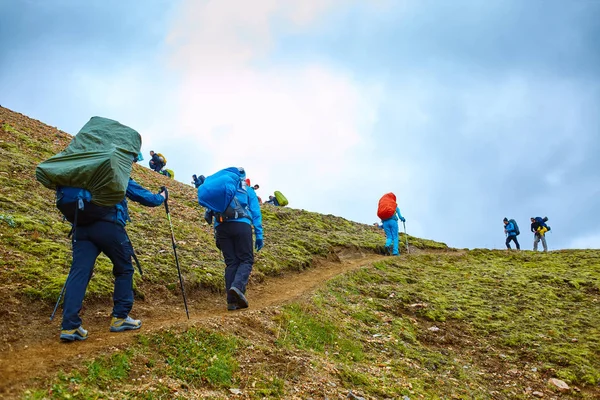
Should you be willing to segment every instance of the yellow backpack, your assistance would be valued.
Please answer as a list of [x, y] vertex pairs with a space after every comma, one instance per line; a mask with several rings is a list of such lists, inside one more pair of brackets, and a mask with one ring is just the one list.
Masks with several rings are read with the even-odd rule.
[[161, 173], [169, 178], [174, 179], [175, 175], [173, 170], [169, 169], [163, 169], [161, 172]]
[[163, 162], [165, 166], [167, 164], [167, 160], [165, 156], [160, 153], [157, 153], [158, 156]]

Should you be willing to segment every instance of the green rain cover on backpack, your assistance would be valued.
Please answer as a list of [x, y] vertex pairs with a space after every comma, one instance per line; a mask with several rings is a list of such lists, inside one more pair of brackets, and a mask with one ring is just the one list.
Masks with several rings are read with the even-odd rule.
[[274, 194], [275, 197], [279, 205], [279, 206], [283, 207], [288, 205], [289, 204], [287, 198], [279, 191], [275, 191]]
[[67, 186], [87, 189], [92, 195], [92, 203], [102, 206], [113, 206], [124, 199], [131, 172], [133, 159], [139, 154], [141, 147], [141, 137], [138, 132], [116, 121], [101, 117], [92, 117], [72, 140], [65, 150], [39, 164], [36, 170], [36, 179], [49, 189], [55, 189], [59, 186]]

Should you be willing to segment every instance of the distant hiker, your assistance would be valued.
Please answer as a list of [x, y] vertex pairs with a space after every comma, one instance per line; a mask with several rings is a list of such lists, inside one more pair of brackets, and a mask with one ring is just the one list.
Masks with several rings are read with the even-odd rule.
[[88, 285], [93, 273], [95, 262], [101, 251], [112, 261], [115, 280], [113, 298], [114, 303], [109, 331], [116, 332], [139, 329], [142, 323], [129, 316], [133, 303], [133, 276], [134, 270], [131, 259], [136, 257], [124, 226], [129, 219], [127, 198], [143, 205], [153, 207], [161, 205], [165, 199], [164, 194], [153, 194], [130, 178], [131, 169], [137, 158], [141, 144], [141, 137], [136, 131], [110, 119], [93, 117], [74, 138], [65, 150], [39, 165], [36, 170], [36, 178], [47, 187], [56, 189], [56, 205], [72, 226], [72, 264], [64, 288], [63, 318], [60, 339], [64, 341], [86, 340], [89, 334], [82, 326], [82, 321], [79, 315]]
[[[252, 187], [254, 190], [255, 192], [261, 187], [257, 184], [256, 184], [252, 186], [251, 183], [250, 179], [246, 179], [246, 183], [248, 187]], [[261, 198], [257, 193], [257, 197], [259, 204], [259, 205], [263, 203]]]
[[265, 204], [271, 204], [275, 206], [286, 207], [289, 203], [286, 197], [279, 191], [275, 191], [273, 196], [269, 196], [269, 200], [265, 201]]
[[[255, 192], [259, 189], [259, 185], [257, 184], [256, 183], [253, 187], [253, 188]], [[259, 202], [259, 204], [262, 204], [263, 203], [261, 198], [257, 193], [257, 198]]]
[[545, 233], [549, 231], [550, 227], [546, 225], [547, 217], [542, 218], [540, 217], [531, 217], [531, 230], [534, 234], [534, 241], [533, 250], [537, 252], [538, 244], [541, 240], [544, 252], [547, 252], [547, 245], [545, 235]]
[[166, 165], [166, 159], [163, 155], [159, 153], [155, 153], [154, 151], [150, 151], [150, 154], [151, 158], [149, 162], [149, 168], [157, 172], [160, 172], [162, 168]]
[[396, 202], [396, 195], [390, 192], [384, 195], [379, 201], [377, 215], [382, 221], [383, 228], [386, 234], [386, 239], [385, 248], [387, 253], [396, 256], [400, 254], [398, 244], [399, 240], [398, 229], [398, 220], [405, 222], [405, 218], [401, 214]]
[[193, 181], [192, 179], [192, 184], [197, 188], [204, 183], [205, 178], [206, 179], [204, 175], [200, 175], [198, 178], [195, 173], [193, 176], [192, 174]]
[[252, 237], [252, 227], [254, 227], [255, 241], [254, 248], [257, 252], [263, 248], [263, 239], [262, 216], [254, 188], [247, 186], [245, 181], [246, 175], [244, 169], [232, 167], [220, 171], [206, 178], [204, 182], [198, 189], [198, 203], [208, 209], [205, 218], [209, 224], [214, 220], [215, 226], [217, 247], [222, 251], [226, 265], [225, 272], [225, 286], [227, 293], [227, 309], [231, 311], [248, 307], [248, 301], [245, 296], [246, 288], [252, 270], [254, 259]]
[[511, 249], [510, 241], [514, 241], [516, 246], [517, 250], [520, 250], [520, 245], [516, 236], [520, 234], [518, 226], [514, 219], [509, 220], [506, 216], [503, 220], [504, 226], [504, 231], [507, 236], [505, 244], [508, 249]]
[[269, 200], [265, 201], [265, 204], [270, 204], [275, 206], [279, 206], [279, 204], [276, 199], [275, 196], [270, 195], [269, 198]]

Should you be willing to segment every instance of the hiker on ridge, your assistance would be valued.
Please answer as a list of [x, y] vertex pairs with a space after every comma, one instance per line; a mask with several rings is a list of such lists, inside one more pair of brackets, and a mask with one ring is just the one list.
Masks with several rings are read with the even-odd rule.
[[150, 153], [151, 158], [149, 162], [149, 168], [155, 171], [159, 173], [166, 164], [166, 159], [159, 153], [155, 153], [155, 152], [151, 150]]
[[[253, 188], [255, 192], [259, 189], [259, 185], [257, 184], [256, 183], [253, 187]], [[259, 204], [262, 204], [263, 203], [261, 198], [257, 193], [257, 197]]]
[[279, 204], [275, 196], [270, 195], [268, 200], [263, 203], [268, 204], [270, 204], [275, 206], [279, 206]]
[[514, 241], [516, 246], [517, 250], [520, 250], [520, 245], [517, 239], [518, 232], [518, 228], [514, 220], [509, 221], [506, 217], [503, 219], [504, 227], [504, 231], [507, 236], [505, 241], [506, 247], [511, 250], [510, 241]]
[[379, 201], [377, 216], [382, 220], [382, 225], [386, 235], [385, 249], [387, 253], [395, 256], [399, 256], [399, 236], [398, 232], [399, 228], [398, 224], [398, 220], [405, 222], [406, 220], [401, 214], [396, 202], [396, 196], [392, 193], [387, 193]]
[[[257, 184], [256, 184], [252, 186], [249, 178], [248, 178], [245, 180], [247, 187], [254, 189], [255, 194], [256, 192], [256, 190], [258, 190], [260, 186]], [[258, 198], [259, 205], [263, 203], [261, 197], [257, 195], [257, 200]]]
[[537, 252], [538, 244], [541, 240], [542, 244], [544, 252], [547, 252], [547, 245], [545, 237], [545, 233], [550, 230], [546, 224], [547, 218], [535, 217], [531, 217], [531, 230], [534, 234], [534, 241], [533, 250]]
[[140, 329], [142, 322], [131, 318], [129, 314], [133, 306], [134, 299], [133, 290], [133, 279], [134, 269], [132, 263], [133, 249], [125, 228], [126, 222], [130, 221], [127, 198], [148, 207], [155, 207], [164, 203], [166, 193], [154, 194], [146, 189], [130, 178], [127, 188], [126, 197], [120, 203], [115, 206], [101, 219], [88, 225], [80, 225], [76, 227], [75, 237], [73, 238], [72, 263], [66, 287], [63, 308], [63, 318], [60, 339], [67, 342], [87, 339], [88, 333], [81, 325], [82, 321], [79, 315], [89, 281], [92, 275], [97, 257], [102, 252], [112, 261], [115, 280], [113, 298], [114, 303], [110, 328], [110, 332], [119, 332]]
[[[264, 244], [263, 238], [262, 215], [256, 194], [253, 188], [245, 185], [246, 174], [243, 168], [228, 168], [208, 177], [198, 189], [198, 202], [208, 208], [204, 218], [210, 224], [214, 219], [215, 227], [216, 245], [222, 252], [226, 266], [225, 271], [225, 285], [227, 296], [227, 310], [232, 311], [248, 307], [248, 301], [245, 296], [247, 286], [254, 262], [254, 254], [253, 250], [260, 251]], [[222, 208], [227, 210], [222, 213], [218, 213], [208, 207], [214, 199], [212, 196], [219, 191], [219, 181], [223, 190], [231, 184], [235, 192], [235, 196], [229, 205]], [[255, 242], [253, 248], [252, 227], [254, 227]], [[232, 215], [226, 215], [230, 208]], [[233, 187], [232, 181], [238, 182]], [[223, 195], [217, 195], [218, 199]]]
[[204, 175], [200, 175], [198, 178], [195, 173], [194, 175], [192, 175], [193, 180], [192, 183], [195, 187], [196, 189], [205, 182], [203, 181], [206, 179]]

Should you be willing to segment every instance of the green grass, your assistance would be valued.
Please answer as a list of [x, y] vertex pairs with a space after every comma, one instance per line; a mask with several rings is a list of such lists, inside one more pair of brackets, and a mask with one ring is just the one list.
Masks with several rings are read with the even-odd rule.
[[[150, 336], [140, 336], [137, 344], [114, 355], [98, 359], [88, 366], [86, 371], [59, 375], [52, 384], [55, 399], [66, 393], [83, 393], [82, 398], [102, 397], [110, 384], [111, 395], [121, 398], [161, 398], [159, 393], [176, 393], [183, 397], [227, 398], [229, 387], [239, 387], [247, 398], [286, 398], [297, 395], [296, 388], [303, 387], [303, 398], [322, 395], [327, 387], [329, 397], [344, 396], [350, 390], [359, 395], [375, 398], [397, 398], [401, 396], [432, 399], [463, 398], [491, 399], [502, 398], [529, 399], [533, 390], [553, 393], [546, 383], [549, 377], [560, 378], [579, 390], [561, 394], [562, 398], [594, 399], [600, 394], [600, 333], [598, 328], [600, 295], [598, 267], [599, 252], [593, 251], [565, 251], [546, 254], [477, 250], [463, 253], [438, 253], [389, 258], [374, 265], [334, 279], [308, 300], [287, 305], [271, 312], [244, 313], [222, 325], [209, 323], [210, 328], [194, 328], [182, 333], [166, 331]], [[38, 398], [48, 392], [32, 390], [25, 398]], [[134, 388], [130, 381], [141, 378], [143, 390]]]
[[[365, 314], [379, 315], [390, 320], [385, 330], [390, 334], [389, 343], [399, 343], [388, 350], [418, 361], [425, 370], [435, 371], [437, 376], [445, 367], [468, 375], [474, 369], [486, 373], [484, 354], [465, 359], [465, 363], [474, 365], [466, 371], [458, 369], [454, 360], [466, 357], [454, 352], [465, 349], [444, 346], [444, 340], [439, 341], [424, 327], [438, 325], [447, 342], [451, 337], [461, 346], [468, 344], [483, 353], [483, 349], [495, 349], [488, 354], [490, 358], [512, 363], [519, 368], [528, 364], [536, 367], [542, 374], [557, 377], [580, 387], [597, 387], [600, 382], [600, 332], [598, 324], [600, 320], [600, 294], [599, 253], [594, 251], [567, 251], [548, 254], [522, 253], [476, 250], [461, 256], [444, 254], [402, 258], [379, 264], [375, 271], [363, 271], [336, 281], [335, 290], [342, 294], [346, 305], [358, 304], [359, 311], [350, 305], [347, 312], [358, 323]], [[339, 294], [331, 294], [329, 306], [340, 309]], [[427, 379], [420, 378], [420, 385], [426, 393], [433, 388]], [[378, 326], [376, 321], [369, 319], [357, 326]], [[481, 382], [481, 378], [473, 375], [468, 381]], [[436, 383], [437, 392], [444, 387]], [[414, 318], [415, 324], [406, 324]], [[364, 335], [356, 341], [367, 339]], [[462, 377], [454, 375], [463, 383]]]
[[[237, 363], [234, 357], [238, 347], [238, 341], [234, 337], [199, 329], [192, 328], [185, 332], [164, 331], [160, 334], [147, 336], [140, 335], [136, 344], [123, 351], [118, 351], [110, 356], [101, 357], [89, 363], [84, 370], [67, 373], [60, 373], [50, 386], [51, 390], [29, 390], [23, 395], [24, 399], [104, 398], [108, 397], [129, 398], [164, 398], [173, 394], [175, 381], [178, 389], [192, 390], [199, 387], [222, 389], [228, 388], [235, 384], [234, 375], [237, 370]], [[144, 381], [144, 390], [135, 387]]]

